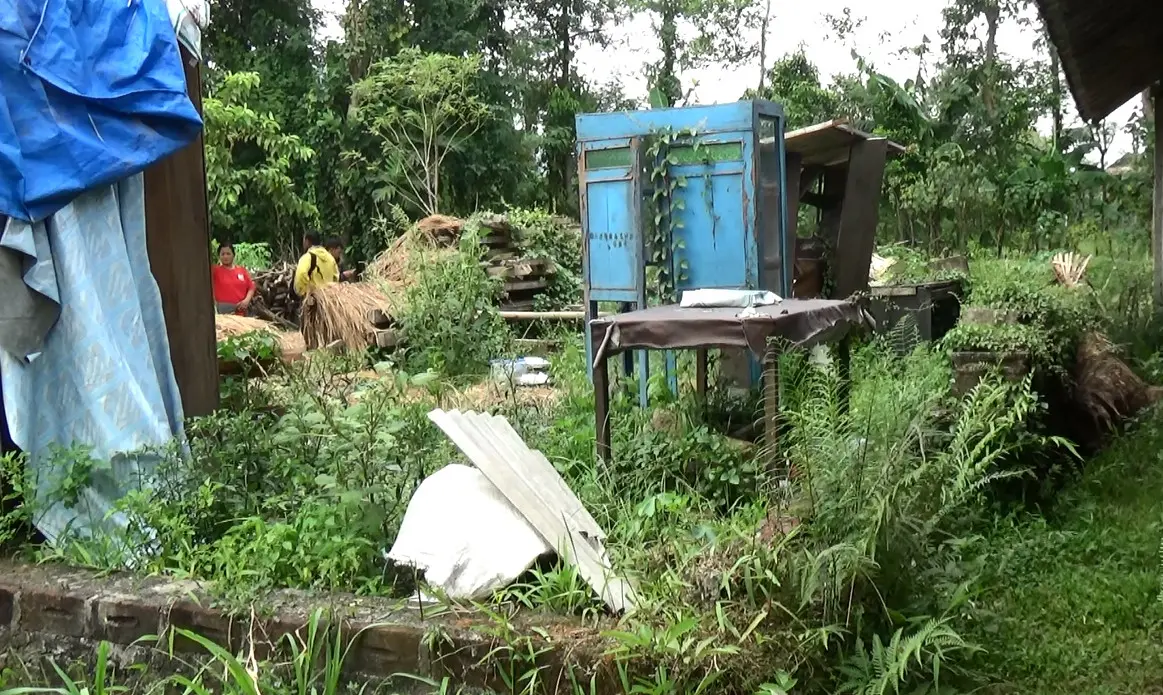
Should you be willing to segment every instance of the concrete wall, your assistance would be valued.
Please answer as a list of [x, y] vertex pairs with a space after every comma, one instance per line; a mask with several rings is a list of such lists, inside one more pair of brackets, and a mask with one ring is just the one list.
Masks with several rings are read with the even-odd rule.
[[[322, 608], [348, 641], [355, 637], [344, 668], [351, 679], [358, 681], [391, 680], [402, 689], [415, 687], [414, 681], [393, 676], [409, 674], [440, 680], [448, 675], [456, 685], [501, 690], [499, 674], [510, 668], [518, 674], [528, 671], [532, 662], [503, 647], [514, 642], [512, 635], [499, 639], [498, 634], [533, 635], [518, 651], [528, 654], [533, 648], [543, 685], [537, 690], [548, 693], [572, 693], [570, 673], [588, 691], [591, 677], [596, 677], [600, 692], [612, 692], [616, 682], [614, 666], [601, 656], [605, 647], [598, 629], [556, 619], [538, 620], [535, 633], [530, 623], [495, 624], [467, 611], [434, 616], [403, 605], [403, 601], [334, 594], [316, 596], [294, 591], [275, 592], [249, 615], [233, 616], [214, 606], [210, 598], [197, 583], [140, 578], [126, 575], [107, 576], [59, 566], [36, 566], [0, 561], [0, 654], [51, 657], [61, 663], [92, 655], [101, 640], [112, 643], [116, 659], [123, 665], [146, 662], [165, 669], [169, 635], [174, 628], [185, 629], [238, 652], [254, 649], [259, 660], [277, 657], [276, 646], [285, 636], [305, 626], [312, 611]], [[175, 638], [173, 650], [187, 660], [205, 652], [198, 644]], [[163, 636], [160, 644], [140, 642], [149, 636]]]

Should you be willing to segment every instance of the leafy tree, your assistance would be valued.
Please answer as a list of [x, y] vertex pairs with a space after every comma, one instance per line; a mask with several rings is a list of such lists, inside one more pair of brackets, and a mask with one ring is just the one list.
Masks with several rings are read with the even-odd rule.
[[761, 98], [779, 102], [783, 107], [788, 129], [794, 129], [833, 119], [840, 115], [841, 108], [840, 99], [836, 92], [821, 86], [818, 69], [809, 61], [802, 47], [798, 51], [779, 59], [766, 73], [766, 86], [759, 90], [748, 90], [743, 98]]
[[315, 34], [321, 19], [309, 0], [216, 0], [214, 4], [214, 18], [204, 32], [203, 39], [206, 61], [210, 69], [210, 86], [229, 73], [250, 72], [259, 74], [264, 90], [251, 94], [252, 106], [261, 113], [271, 112], [290, 132], [298, 133], [305, 123], [299, 104], [315, 83], [316, 50]]
[[213, 231], [216, 238], [259, 241], [276, 239], [280, 229], [292, 229], [291, 244], [297, 235], [296, 225], [287, 226], [286, 222], [297, 222], [299, 228], [315, 219], [317, 211], [313, 204], [301, 196], [291, 176], [293, 165], [312, 161], [316, 154], [296, 136], [284, 133], [281, 124], [272, 114], [259, 113], [249, 105], [249, 99], [260, 90], [261, 78], [255, 73], [226, 73], [221, 79], [211, 95], [203, 100], [205, 127], [205, 160]]
[[536, 141], [540, 162], [545, 172], [546, 185], [541, 188], [542, 202], [564, 212], [575, 212], [577, 199], [575, 183], [576, 163], [574, 158], [575, 118], [578, 113], [597, 109], [599, 101], [595, 92], [579, 75], [576, 54], [583, 41], [598, 46], [609, 46], [607, 28], [620, 14], [620, 4], [611, 0], [530, 0], [513, 4], [511, 15], [514, 24], [511, 69], [520, 99], [519, 116], [528, 134], [537, 133]]
[[376, 193], [382, 199], [390, 192], [428, 216], [438, 213], [441, 206], [442, 175], [446, 157], [476, 132], [489, 114], [489, 109], [475, 89], [475, 79], [480, 69], [480, 56], [463, 57], [440, 54], [426, 54], [414, 49], [406, 49], [394, 57], [374, 65], [368, 75], [353, 87], [354, 119], [380, 142], [379, 162], [363, 160], [386, 186]]
[[740, 27], [764, 25], [771, 12], [766, 0], [628, 0], [628, 7], [651, 16], [658, 39], [661, 58], [647, 69], [651, 85], [651, 101], [654, 106], [672, 107], [687, 99], [681, 75], [684, 71], [714, 63], [732, 65], [743, 64], [760, 54], [760, 42], [749, 38], [749, 33], [740, 31]]

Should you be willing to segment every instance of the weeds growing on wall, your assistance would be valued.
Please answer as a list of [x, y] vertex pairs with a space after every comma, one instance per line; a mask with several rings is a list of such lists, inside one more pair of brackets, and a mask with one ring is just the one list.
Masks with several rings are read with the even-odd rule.
[[964, 324], [958, 326], [947, 336], [946, 343], [951, 349], [974, 351], [1020, 351], [1028, 353], [1036, 365], [1042, 368], [1063, 368], [1073, 360], [1074, 351], [1082, 335], [1101, 326], [1099, 306], [1093, 293], [1085, 288], [1067, 288], [1056, 282], [1048, 259], [1028, 260], [982, 260], [966, 305], [985, 307], [1013, 315], [1017, 323], [992, 326]]

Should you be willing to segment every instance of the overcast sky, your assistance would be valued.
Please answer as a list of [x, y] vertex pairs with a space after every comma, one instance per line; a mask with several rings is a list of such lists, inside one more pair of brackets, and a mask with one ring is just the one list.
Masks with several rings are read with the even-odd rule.
[[[825, 80], [836, 74], [855, 72], [853, 49], [882, 72], [900, 81], [916, 76], [919, 59], [905, 52], [928, 36], [934, 48], [940, 44], [941, 12], [945, 3], [933, 0], [895, 0], [888, 12], [889, 4], [854, 0], [773, 0], [773, 14], [768, 33], [769, 62], [802, 46]], [[648, 17], [642, 16], [615, 29], [612, 37], [630, 51], [584, 47], [578, 53], [583, 75], [599, 82], [619, 79], [629, 95], [646, 96], [643, 65], [656, 59], [654, 34]], [[698, 83], [691, 100], [702, 104], [735, 101], [745, 89], [758, 83], [758, 63], [734, 68], [715, 66], [685, 75]], [[1037, 59], [1037, 16], [1031, 11], [1026, 27], [1012, 21], [1003, 24], [999, 34], [999, 50], [1016, 59]], [[1117, 110], [1108, 120], [1119, 129], [1109, 161], [1130, 149], [1130, 137], [1121, 131], [1135, 110], [1132, 102]], [[861, 26], [843, 41], [834, 36], [826, 17], [843, 13], [847, 7]], [[335, 37], [340, 32], [336, 19], [343, 9], [343, 0], [312, 0], [326, 17], [324, 34]], [[758, 28], [742, 29], [745, 34], [756, 35]], [[1072, 99], [1069, 103], [1070, 114], [1074, 113]]]

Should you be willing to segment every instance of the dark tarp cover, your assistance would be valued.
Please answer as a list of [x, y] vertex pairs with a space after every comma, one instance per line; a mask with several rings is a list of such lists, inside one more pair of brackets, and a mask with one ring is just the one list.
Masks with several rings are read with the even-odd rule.
[[867, 321], [867, 314], [858, 303], [846, 300], [792, 299], [771, 305], [742, 309], [737, 307], [685, 308], [673, 304], [617, 314], [592, 320], [589, 327], [593, 344], [596, 348], [595, 363], [606, 357], [631, 349], [651, 349], [662, 350], [733, 347], [747, 348], [758, 356], [763, 356], [768, 339], [779, 338], [799, 347], [808, 347], [835, 339], [850, 329]]
[[179, 48], [164, 0], [0, 0], [0, 213], [28, 221], [41, 221], [70, 202], [81, 192], [125, 179], [195, 140], [202, 123], [186, 92]]

